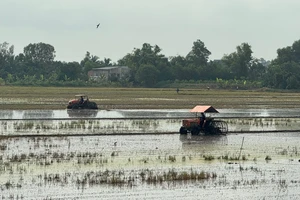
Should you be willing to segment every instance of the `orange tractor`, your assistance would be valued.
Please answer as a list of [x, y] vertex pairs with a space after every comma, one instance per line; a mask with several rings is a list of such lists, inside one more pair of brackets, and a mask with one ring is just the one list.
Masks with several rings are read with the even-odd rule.
[[[218, 120], [214, 120], [214, 118], [208, 117], [205, 116], [205, 113], [219, 113], [216, 109], [211, 106], [196, 106], [189, 112], [193, 112], [196, 113], [196, 118], [190, 119], [185, 119], [182, 121], [182, 125], [179, 131], [181, 135], [182, 134], [186, 134], [189, 132], [193, 135], [226, 135], [228, 132], [228, 126], [226, 122], [224, 121]], [[202, 114], [198, 117], [197, 118], [197, 113], [201, 113]]]

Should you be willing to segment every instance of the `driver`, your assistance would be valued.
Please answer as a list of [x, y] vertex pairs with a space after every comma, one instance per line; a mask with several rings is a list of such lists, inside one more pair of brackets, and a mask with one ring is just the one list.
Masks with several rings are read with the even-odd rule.
[[82, 95], [80, 98], [80, 99], [79, 103], [82, 104], [84, 103], [84, 99]]
[[204, 128], [206, 120], [206, 117], [204, 113], [202, 112], [201, 111], [200, 122], [200, 127], [203, 128]]

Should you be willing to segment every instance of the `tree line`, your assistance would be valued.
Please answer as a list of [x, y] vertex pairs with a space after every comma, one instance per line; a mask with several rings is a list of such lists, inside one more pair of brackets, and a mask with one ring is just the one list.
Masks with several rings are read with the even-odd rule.
[[[135, 87], [162, 87], [179, 86], [187, 84], [210, 83], [220, 88], [228, 88], [237, 87], [247, 89], [265, 87], [280, 89], [300, 89], [300, 40], [296, 41], [291, 45], [277, 50], [277, 57], [273, 60], [267, 61], [262, 58], [259, 59], [254, 57], [250, 44], [246, 43], [242, 43], [236, 47], [236, 51], [225, 55], [218, 60], [208, 60], [211, 53], [202, 41], [198, 39], [193, 44], [186, 56], [179, 55], [167, 57], [162, 53], [162, 49], [157, 45], [152, 45], [145, 42], [141, 48], [134, 48], [132, 52], [127, 54], [114, 64], [109, 57], [102, 60], [97, 56], [87, 52], [80, 62], [71, 62], [55, 61], [55, 49], [51, 44], [39, 43], [30, 44], [23, 48], [23, 53], [16, 55], [14, 53], [14, 46], [6, 42], [0, 44], [0, 85], [14, 85], [67, 86], [112, 86]], [[88, 76], [88, 71], [94, 68], [98, 68], [116, 65], [128, 66], [131, 72], [126, 76], [120, 78], [112, 77], [108, 79], [90, 80]]]

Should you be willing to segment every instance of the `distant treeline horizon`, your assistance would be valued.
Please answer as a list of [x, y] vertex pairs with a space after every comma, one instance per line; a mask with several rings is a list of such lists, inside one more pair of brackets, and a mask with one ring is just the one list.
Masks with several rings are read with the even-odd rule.
[[[277, 57], [270, 61], [253, 57], [253, 52], [249, 43], [242, 43], [236, 47], [236, 51], [225, 55], [220, 60], [208, 60], [211, 53], [200, 39], [194, 41], [192, 47], [185, 57], [180, 55], [168, 57], [161, 53], [162, 49], [157, 45], [152, 45], [148, 43], [144, 43], [141, 48], [134, 48], [132, 52], [126, 54], [114, 64], [109, 57], [101, 59], [97, 55], [93, 55], [87, 51], [80, 62], [73, 62], [55, 61], [55, 49], [52, 45], [40, 42], [27, 45], [21, 54], [14, 55], [14, 46], [6, 42], [0, 44], [0, 85], [59, 86], [83, 86], [116, 87], [178, 87], [208, 83], [220, 88], [233, 88], [248, 89], [265, 87], [277, 89], [300, 89], [300, 40], [295, 41], [291, 46], [284, 47], [277, 50]], [[121, 65], [130, 67], [130, 73], [120, 78], [112, 76], [95, 80], [89, 79], [87, 72], [94, 68], [100, 68], [115, 65]]]

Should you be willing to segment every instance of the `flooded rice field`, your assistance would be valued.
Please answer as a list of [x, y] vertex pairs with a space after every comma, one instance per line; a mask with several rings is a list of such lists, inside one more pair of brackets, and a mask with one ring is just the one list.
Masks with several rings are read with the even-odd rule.
[[[194, 113], [190, 113], [188, 109], [167, 109], [163, 110], [161, 109], [157, 110], [153, 109], [138, 109], [136, 110], [0, 110], [0, 120], [6, 119], [10, 120], [17, 119], [79, 119], [83, 118], [102, 119], [114, 119], [121, 118], [119, 119], [132, 118], [176, 118], [189, 117], [193, 117], [196, 115]], [[300, 109], [296, 108], [291, 109], [218, 109], [219, 113], [213, 115], [213, 117], [220, 118], [244, 118], [267, 117], [277, 118], [284, 117], [289, 117], [300, 118]]]
[[156, 110], [132, 111], [115, 110], [109, 111], [98, 111], [93, 114], [79, 112], [70, 114], [65, 110], [52, 111], [0, 111], [0, 199], [218, 199], [298, 199], [300, 192], [300, 156], [298, 152], [300, 148], [300, 140], [298, 128], [299, 120], [297, 111], [293, 110], [291, 114], [269, 110], [259, 113], [259, 110], [230, 110], [222, 112], [222, 116], [214, 116], [228, 121], [230, 134], [223, 136], [195, 136], [178, 134], [182, 119], [186, 117], [194, 117], [187, 110], [176, 110], [160, 111]]
[[[180, 119], [104, 119], [100, 120], [88, 119], [81, 119], [79, 120], [7, 120], [0, 120], [0, 136], [58, 136], [103, 135], [130, 134], [128, 135], [141, 134], [147, 134], [178, 133], [181, 126], [182, 120]], [[228, 129], [230, 133], [260, 132], [299, 131], [300, 118], [257, 118], [239, 119], [231, 118], [229, 119], [224, 119], [228, 124]]]
[[192, 136], [181, 136], [177, 134], [116, 136], [56, 137], [25, 137], [1, 139], [0, 144], [1, 153], [0, 160], [0, 198], [5, 199], [126, 199], [213, 199], [217, 198], [228, 199], [297, 199], [300, 194], [300, 180], [299, 161], [300, 138], [298, 133], [267, 133], [263, 134], [230, 134], [226, 136], [216, 137]]
[[[37, 136], [47, 136], [86, 135], [129, 134], [144, 134], [177, 133], [182, 123], [182, 119], [195, 117], [195, 113], [190, 113], [189, 110], [99, 110], [31, 110], [19, 111], [9, 110], [2, 110], [0, 113], [0, 136], [28, 136], [32, 135]], [[254, 132], [277, 131], [296, 131], [300, 130], [298, 125], [300, 118], [300, 109], [286, 110], [273, 109], [267, 110], [254, 109], [246, 110], [234, 110], [224, 109], [218, 114], [207, 115], [216, 119], [226, 121], [228, 125], [229, 132]]]

